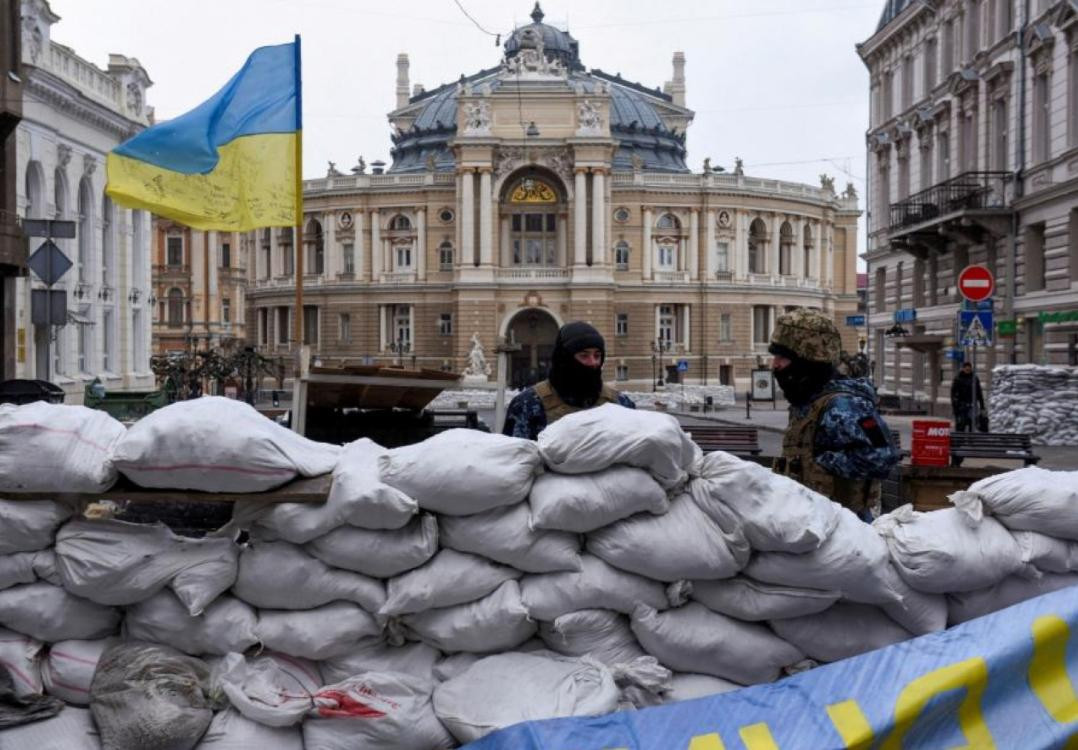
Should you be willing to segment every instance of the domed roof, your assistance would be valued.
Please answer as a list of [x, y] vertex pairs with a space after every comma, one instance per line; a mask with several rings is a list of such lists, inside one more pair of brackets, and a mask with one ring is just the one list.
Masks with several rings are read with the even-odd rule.
[[532, 24], [519, 27], [514, 30], [504, 44], [505, 55], [508, 60], [525, 48], [537, 48], [540, 40], [547, 59], [558, 59], [570, 70], [583, 69], [579, 57], [579, 44], [568, 32], [542, 22], [545, 15], [537, 1], [531, 14]]

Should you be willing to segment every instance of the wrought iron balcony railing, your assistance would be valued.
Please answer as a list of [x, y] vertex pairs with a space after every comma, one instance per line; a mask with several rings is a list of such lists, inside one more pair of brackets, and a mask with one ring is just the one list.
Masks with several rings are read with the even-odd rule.
[[924, 223], [961, 211], [991, 209], [1008, 210], [1013, 199], [1014, 181], [1012, 172], [991, 171], [987, 172], [967, 172], [939, 183], [890, 205], [889, 231], [893, 232]]

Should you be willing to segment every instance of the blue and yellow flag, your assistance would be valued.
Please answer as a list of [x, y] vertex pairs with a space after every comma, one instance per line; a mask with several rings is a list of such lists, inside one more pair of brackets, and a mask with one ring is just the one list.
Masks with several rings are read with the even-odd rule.
[[244, 231], [261, 227], [294, 225], [301, 212], [300, 162], [301, 112], [300, 44], [298, 35], [294, 43], [256, 48], [240, 71], [216, 94], [189, 113], [147, 129], [114, 149], [107, 157], [108, 195], [124, 206], [146, 210], [201, 230]]

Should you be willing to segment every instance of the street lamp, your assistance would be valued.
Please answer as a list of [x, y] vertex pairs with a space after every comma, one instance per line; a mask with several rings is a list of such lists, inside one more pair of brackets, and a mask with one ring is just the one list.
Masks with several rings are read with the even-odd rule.
[[403, 355], [411, 351], [410, 343], [405, 340], [402, 330], [398, 335], [398, 339], [395, 341], [390, 343], [389, 348], [396, 356], [396, 365], [402, 367], [403, 367]]
[[[664, 387], [663, 370], [663, 353], [669, 351], [672, 347], [672, 342], [658, 337], [652, 344], [653, 351], [657, 353], [658, 361], [658, 376], [655, 381], [655, 388]], [[655, 355], [653, 355], [653, 362], [654, 364]]]

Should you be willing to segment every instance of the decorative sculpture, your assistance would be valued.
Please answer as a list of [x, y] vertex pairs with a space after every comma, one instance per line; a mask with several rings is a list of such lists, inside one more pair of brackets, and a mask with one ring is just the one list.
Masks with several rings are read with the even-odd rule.
[[844, 197], [848, 199], [852, 199], [857, 200], [858, 194], [854, 185], [852, 182], [848, 182], [844, 192]]
[[465, 135], [490, 135], [491, 115], [489, 102], [482, 100], [466, 105], [466, 119], [464, 131]]
[[332, 177], [341, 176], [341, 173], [336, 169], [335, 162], [329, 160], [328, 164], [327, 177]]
[[602, 120], [597, 107], [586, 98], [578, 103], [578, 125], [577, 134], [583, 135], [588, 134], [592, 134], [596, 135], [601, 134], [602, 126]]
[[740, 157], [735, 157], [735, 165], [734, 174], [738, 176], [744, 175], [744, 171], [743, 162]]
[[820, 173], [820, 179], [821, 189], [825, 192], [835, 193], [834, 184], [834, 178], [824, 173]]
[[479, 338], [478, 332], [474, 332], [470, 340], [472, 347], [469, 354], [469, 364], [465, 369], [463, 373], [466, 380], [471, 380], [486, 381], [492, 372], [492, 368], [485, 355], [484, 349]]
[[365, 174], [366, 167], [366, 163], [363, 157], [359, 156], [357, 165], [352, 168], [351, 172], [356, 175], [360, 175]]

